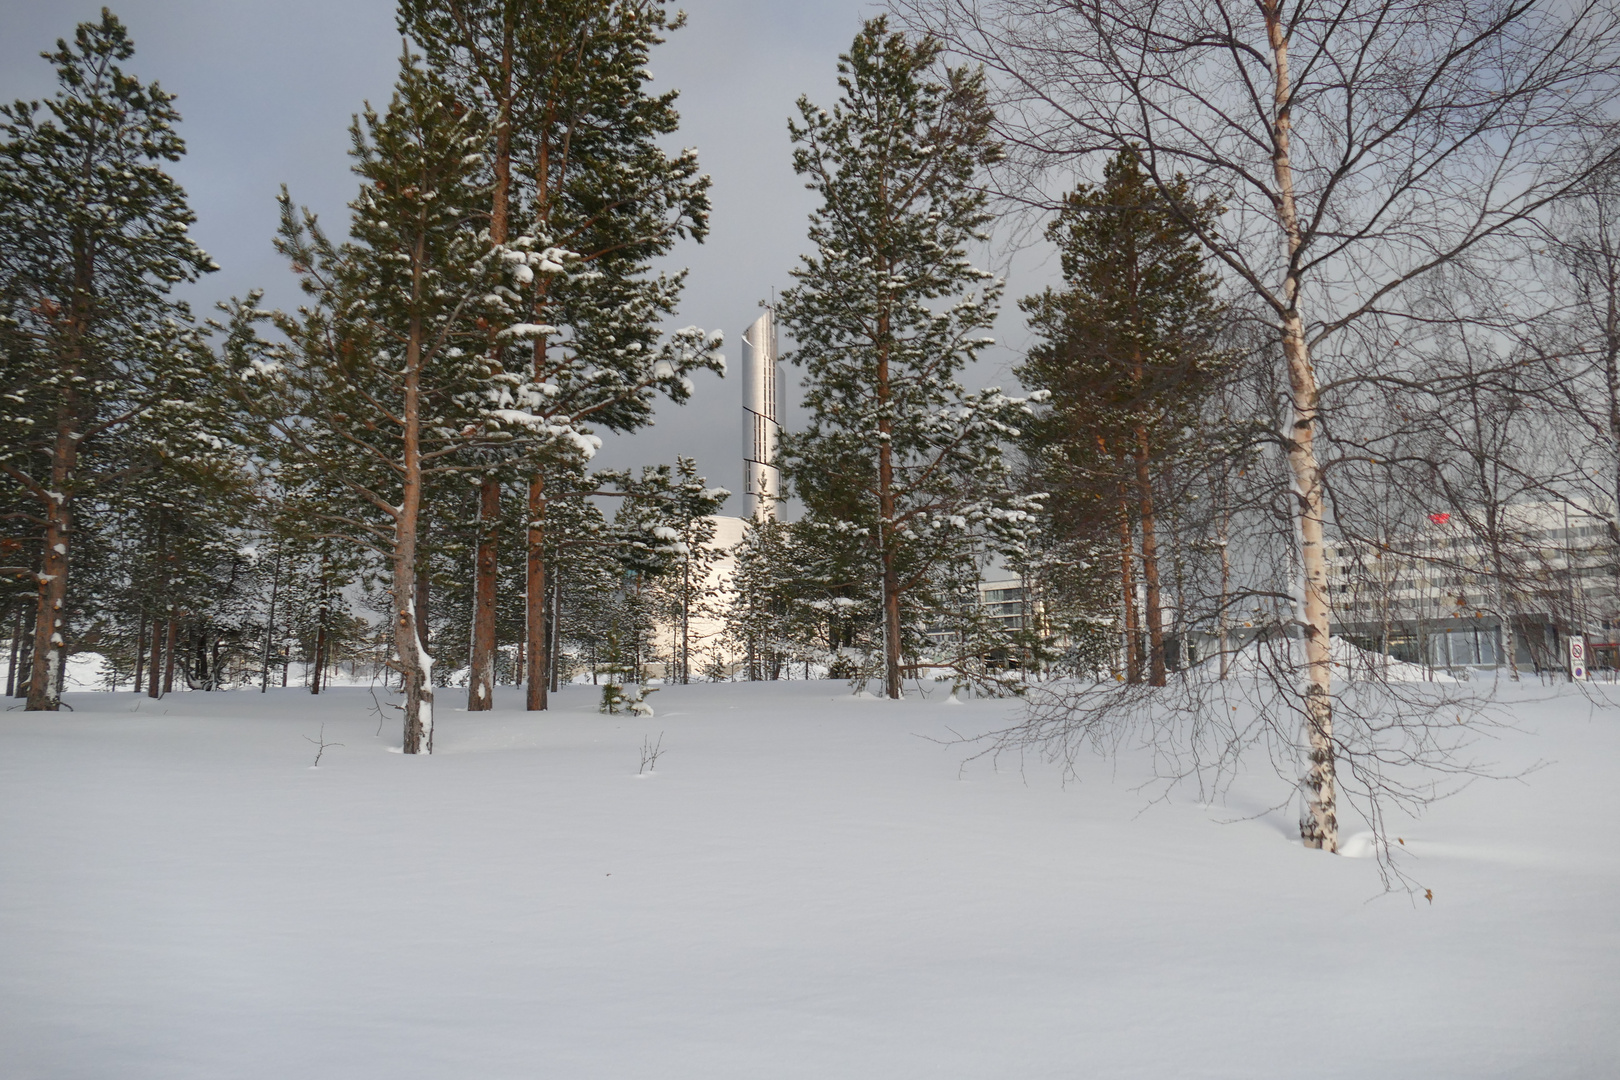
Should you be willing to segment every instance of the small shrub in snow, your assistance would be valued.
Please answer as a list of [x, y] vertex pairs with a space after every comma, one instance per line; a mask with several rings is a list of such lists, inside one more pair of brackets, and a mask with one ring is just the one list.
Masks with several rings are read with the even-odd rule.
[[622, 709], [636, 716], [649, 717], [655, 714], [652, 707], [645, 699], [659, 688], [652, 687], [639, 687], [633, 696], [622, 685], [610, 682], [602, 686], [602, 696], [599, 710], [604, 713], [618, 715]]
[[318, 768], [325, 749], [336, 746], [341, 746], [345, 744], [326, 742], [324, 738], [324, 723], [323, 723], [318, 737], [314, 739], [304, 736], [305, 740], [317, 746], [317, 752], [311, 768]]
[[661, 744], [663, 732], [661, 732], [656, 742], [652, 741], [649, 736], [644, 736], [641, 758], [641, 765], [637, 775], [653, 772], [655, 768], [657, 759], [661, 754]]

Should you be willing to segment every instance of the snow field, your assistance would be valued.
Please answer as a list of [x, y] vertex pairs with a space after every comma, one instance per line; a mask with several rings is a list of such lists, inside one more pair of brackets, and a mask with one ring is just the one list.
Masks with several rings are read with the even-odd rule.
[[[1404, 1077], [1609, 1076], [1620, 1040], [1620, 846], [1608, 836], [1620, 802], [1607, 776], [1620, 748], [1620, 711], [1527, 687], [1517, 711], [1528, 732], [1506, 736], [1490, 755], [1507, 764], [1550, 763], [1521, 782], [1478, 784], [1397, 831], [1411, 872], [1436, 899], [1382, 896], [1375, 862], [1303, 851], [1282, 814], [1249, 819], [1278, 795], [1269, 774], [1244, 780], [1223, 805], [1199, 806], [1192, 791], [1148, 806], [1145, 758], [1089, 761], [1068, 788], [1040, 761], [963, 762], [970, 750], [933, 741], [1001, 724], [1009, 703], [855, 700], [841, 682], [664, 687], [653, 718], [599, 716], [593, 687], [566, 688], [551, 715], [529, 716], [507, 686], [494, 713], [454, 713], [455, 690], [441, 696], [434, 757], [401, 757], [393, 709], [380, 736], [366, 691], [177, 694], [157, 702], [127, 694], [69, 694], [72, 715], [6, 714], [0, 727], [0, 1075], [9, 1078], [479, 1078]], [[643, 738], [664, 734], [652, 781], [636, 780]], [[330, 746], [311, 770], [322, 723]]]

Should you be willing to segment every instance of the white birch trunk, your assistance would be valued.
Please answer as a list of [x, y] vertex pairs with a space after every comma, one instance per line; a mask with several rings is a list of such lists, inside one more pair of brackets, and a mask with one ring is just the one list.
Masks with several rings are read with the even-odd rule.
[[1301, 240], [1290, 157], [1291, 95], [1287, 38], [1279, 0], [1262, 0], [1274, 66], [1273, 168], [1278, 190], [1277, 213], [1288, 242], [1289, 263], [1284, 288], [1287, 307], [1281, 316], [1280, 327], [1292, 407], [1292, 430], [1286, 432], [1289, 464], [1294, 482], [1299, 543], [1299, 591], [1306, 663], [1303, 724], [1309, 762], [1302, 781], [1305, 804], [1300, 833], [1306, 846], [1337, 851], [1336, 778], [1333, 743], [1330, 620], [1323, 535], [1324, 497], [1321, 467], [1314, 451], [1317, 387], [1300, 307], [1299, 259]]

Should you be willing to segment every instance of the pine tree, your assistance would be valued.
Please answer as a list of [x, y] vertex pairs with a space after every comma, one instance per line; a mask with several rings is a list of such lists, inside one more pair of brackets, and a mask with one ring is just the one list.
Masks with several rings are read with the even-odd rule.
[[[691, 395], [690, 372], [701, 366], [723, 371], [718, 339], [688, 328], [659, 349], [657, 324], [674, 310], [685, 275], [651, 274], [650, 263], [686, 236], [702, 240], [707, 228], [709, 179], [698, 172], [695, 152], [667, 153], [659, 143], [679, 126], [674, 93], [649, 94], [648, 54], [684, 17], [669, 18], [662, 5], [634, 0], [404, 0], [398, 12], [399, 30], [421, 45], [430, 65], [468, 107], [491, 117], [484, 150], [488, 164], [490, 236], [497, 242], [521, 232], [555, 257], [519, 290], [505, 293], [508, 319], [528, 327], [523, 335], [492, 335], [489, 354], [504, 367], [525, 368], [544, 394], [526, 405], [538, 432], [551, 432], [551, 443], [532, 447], [527, 496], [527, 638], [543, 637], [545, 622], [547, 520], [551, 497], [544, 485], [552, 461], [580, 460], [579, 439], [594, 430], [629, 431], [650, 422], [656, 391], [679, 403]], [[493, 676], [493, 572], [499, 490], [491, 474], [481, 494], [489, 515], [478, 572], [479, 618], [468, 707], [483, 708]], [[526, 676], [528, 709], [546, 708], [547, 654], [529, 649]]]
[[778, 679], [785, 665], [795, 653], [795, 616], [805, 611], [802, 604], [803, 575], [795, 572], [797, 552], [794, 545], [795, 526], [761, 514], [747, 524], [742, 539], [731, 549], [732, 571], [725, 585], [730, 602], [726, 620], [726, 636], [734, 654], [741, 653], [743, 678], [752, 681]]
[[[1050, 403], [1027, 432], [1026, 445], [1035, 456], [1039, 484], [1055, 496], [1050, 506], [1068, 536], [1099, 564], [1109, 531], [1116, 537], [1127, 681], [1165, 685], [1166, 659], [1161, 579], [1160, 480], [1172, 462], [1196, 449], [1186, 437], [1226, 358], [1217, 341], [1223, 325], [1214, 283], [1187, 215], [1195, 209], [1200, 223], [1213, 215], [1213, 206], [1200, 208], [1184, 182], [1167, 195], [1152, 185], [1134, 151], [1126, 148], [1106, 164], [1101, 186], [1081, 185], [1067, 197], [1047, 236], [1059, 245], [1065, 290], [1047, 290], [1022, 302], [1040, 339], [1017, 372], [1024, 385], [1050, 392]], [[1146, 656], [1137, 644], [1138, 561], [1147, 639]]]
[[[224, 638], [240, 634], [249, 620], [245, 605], [256, 581], [244, 549], [261, 493], [246, 451], [227, 411], [214, 408], [211, 388], [222, 373], [212, 354], [199, 343], [195, 351], [188, 397], [167, 399], [147, 411], [122, 435], [127, 447], [120, 455], [137, 466], [100, 503], [114, 520], [122, 558], [109, 573], [121, 581], [120, 607], [135, 615], [134, 639], [145, 641], [149, 694], [156, 698], [179, 686], [216, 689]], [[117, 651], [104, 645], [103, 654]]]
[[669, 525], [677, 534], [680, 548], [675, 569], [665, 579], [666, 617], [673, 630], [671, 680], [685, 684], [690, 682], [692, 670], [692, 622], [694, 618], [712, 617], [720, 614], [710, 580], [716, 572], [723, 551], [714, 544], [716, 529], [714, 516], [730, 493], [724, 489], [706, 487], [706, 478], [697, 475], [695, 460], [683, 457], [677, 460], [676, 472], [680, 487]]
[[624, 543], [627, 568], [639, 574], [646, 584], [646, 594], [657, 624], [670, 631], [670, 653], [665, 669], [667, 681], [687, 683], [690, 676], [690, 624], [693, 616], [706, 613], [706, 581], [721, 552], [711, 546], [716, 527], [712, 518], [731, 493], [723, 488], [709, 488], [692, 458], [678, 457], [675, 467], [664, 465], [643, 469], [641, 478], [627, 490], [629, 497], [613, 522]]
[[349, 499], [348, 493], [310, 484], [294, 490], [278, 490], [260, 503], [265, 518], [252, 551], [259, 584], [254, 611], [256, 631], [253, 667], [266, 685], [274, 667], [286, 685], [290, 667], [296, 663], [310, 692], [317, 695], [327, 688], [329, 676], [340, 664], [364, 651], [366, 624], [355, 619], [344, 600], [345, 590], [366, 580], [369, 552], [340, 536], [323, 516]]
[[438, 477], [472, 467], [465, 455], [510, 445], [519, 439], [525, 414], [501, 407], [526, 394], [524, 379], [508, 375], [481, 355], [488, 319], [501, 304], [488, 298], [503, 276], [530, 265], [523, 250], [489, 245], [479, 217], [480, 117], [458, 107], [443, 85], [407, 54], [390, 106], [382, 115], [370, 109], [352, 126], [354, 170], [365, 183], [352, 204], [351, 242], [333, 245], [308, 211], [298, 214], [284, 192], [278, 248], [287, 255], [314, 301], [297, 315], [277, 318], [293, 345], [269, 352], [249, 342], [238, 360], [246, 384], [258, 391], [248, 404], [279, 437], [282, 460], [347, 497], [317, 514], [331, 531], [368, 547], [388, 562], [394, 651], [406, 695], [404, 751], [431, 753], [433, 734], [433, 662], [418, 601], [419, 551], [430, 509], [424, 489]]
[[1012, 493], [1002, 447], [1029, 411], [1025, 402], [992, 389], [969, 393], [957, 379], [964, 365], [990, 343], [981, 333], [993, 320], [1002, 287], [965, 255], [990, 220], [979, 171], [997, 158], [981, 76], [963, 68], [945, 69], [941, 82], [930, 76], [941, 47], [929, 38], [910, 43], [880, 18], [867, 22], [839, 64], [841, 99], [830, 113], [801, 98], [799, 123], [790, 123], [795, 167], [823, 202], [811, 217], [810, 237], [817, 249], [794, 273], [797, 284], [782, 296], [781, 317], [798, 344], [788, 359], [805, 367], [809, 428], [783, 438], [783, 471], [815, 521], [863, 542], [882, 611], [885, 691], [898, 698], [907, 628], [928, 620], [927, 584], [951, 563], [1019, 547], [1037, 501]]
[[[555, 686], [561, 686], [574, 665], [566, 658], [571, 655], [594, 670], [597, 660], [605, 653], [608, 632], [619, 620], [619, 602], [625, 574], [610, 524], [595, 500], [583, 496], [555, 498], [549, 508], [546, 553], [550, 594], [547, 615], [546, 666]], [[598, 487], [580, 471], [571, 476], [548, 478], [548, 487], [554, 491], [588, 491]], [[520, 549], [513, 579], [515, 599], [521, 601], [528, 558]], [[527, 607], [520, 603], [512, 615], [512, 629], [522, 641]], [[515, 683], [521, 680], [528, 666], [526, 655], [513, 673]]]
[[145, 85], [118, 66], [135, 52], [126, 28], [105, 8], [99, 22], [79, 24], [72, 44], [62, 40], [46, 58], [56, 69], [60, 89], [52, 100], [0, 106], [0, 323], [4, 324], [6, 403], [0, 421], [0, 471], [28, 494], [39, 543], [28, 709], [54, 711], [65, 658], [71, 560], [79, 501], [99, 485], [135, 466], [115, 457], [116, 435], [159, 401], [181, 396], [190, 312], [169, 294], [174, 286], [216, 268], [186, 234], [194, 219], [183, 192], [158, 164], [179, 160], [186, 147], [173, 128], [179, 117], [168, 94], [155, 83]]

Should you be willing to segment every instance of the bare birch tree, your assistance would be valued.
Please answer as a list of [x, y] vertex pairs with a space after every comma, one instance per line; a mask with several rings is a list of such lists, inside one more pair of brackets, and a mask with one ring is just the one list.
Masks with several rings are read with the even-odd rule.
[[1284, 675], [1300, 679], [1307, 758], [1301, 835], [1308, 846], [1337, 849], [1337, 758], [1356, 744], [1336, 727], [1324, 532], [1329, 523], [1320, 439], [1323, 419], [1340, 390], [1400, 361], [1399, 342], [1410, 289], [1439, 267], [1478, 257], [1573, 190], [1595, 166], [1580, 133], [1614, 104], [1620, 47], [1620, 11], [1604, 1], [1552, 7], [1514, 0], [1060, 0], [905, 0], [910, 21], [991, 70], [1002, 137], [1010, 148], [1009, 192], [1032, 205], [1043, 205], [1050, 181], [1087, 167], [1088, 155], [1134, 145], [1160, 191], [1174, 202], [1178, 176], [1225, 202], [1226, 214], [1193, 227], [1233, 284], [1269, 312], [1282, 357], [1277, 388], [1289, 405], [1280, 434], [1289, 468], [1294, 536], [1292, 630], [1303, 638], [1302, 662]]
[[1612, 543], [1620, 544], [1620, 164], [1596, 171], [1575, 197], [1562, 205], [1538, 247], [1549, 256], [1549, 271], [1563, 273], [1570, 287], [1569, 305], [1551, 328], [1542, 324], [1525, 342], [1538, 352], [1544, 366], [1545, 397], [1569, 423], [1566, 432], [1573, 444], [1566, 447], [1567, 459], [1579, 463], [1576, 487], [1589, 501], [1607, 504]]

